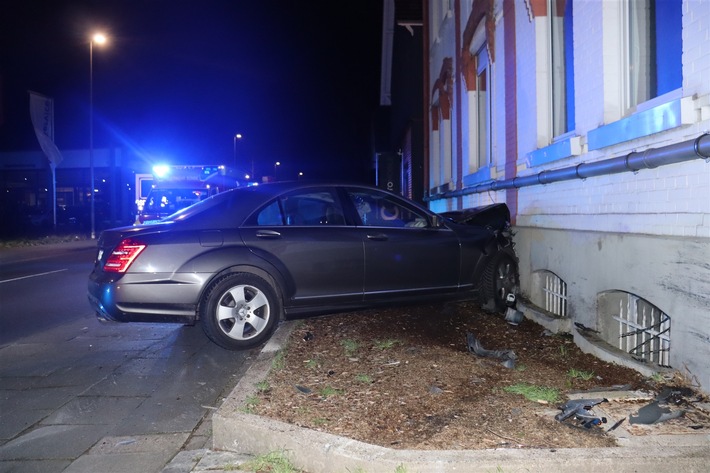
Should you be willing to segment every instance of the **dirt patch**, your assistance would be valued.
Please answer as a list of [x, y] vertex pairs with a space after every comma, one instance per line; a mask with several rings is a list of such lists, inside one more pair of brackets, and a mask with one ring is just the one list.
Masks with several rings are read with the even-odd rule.
[[[502, 316], [485, 313], [472, 304], [459, 304], [375, 310], [306, 319], [294, 330], [283, 353], [249, 405], [254, 413], [297, 425], [391, 448], [404, 449], [451, 449], [611, 447], [616, 443], [606, 432], [616, 420], [588, 429], [573, 423], [560, 423], [553, 418], [570, 393], [606, 388], [658, 391], [660, 387], [631, 369], [604, 362], [579, 350], [570, 337], [551, 334], [529, 319], [516, 326], [508, 324]], [[514, 367], [506, 367], [500, 359], [476, 356], [468, 350], [467, 336], [472, 333], [487, 350], [512, 350], [515, 354]], [[511, 387], [526, 388], [532, 386], [558, 393], [558, 401], [534, 401], [511, 391]]]

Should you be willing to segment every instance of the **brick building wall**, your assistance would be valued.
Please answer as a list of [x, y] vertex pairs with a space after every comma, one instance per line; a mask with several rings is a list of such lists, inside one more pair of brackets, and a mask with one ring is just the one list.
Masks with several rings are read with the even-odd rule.
[[[710, 310], [710, 162], [690, 153], [685, 161], [651, 168], [499, 191], [466, 191], [486, 182], [541, 175], [545, 172], [622, 159], [633, 153], [659, 153], [700, 138], [710, 130], [710, 0], [682, 0], [682, 87], [625, 110], [622, 101], [625, 84], [615, 75], [625, 73], [620, 65], [623, 30], [621, 9], [625, 1], [573, 0], [574, 70], [574, 130], [553, 139], [545, 125], [549, 95], [544, 85], [552, 72], [544, 67], [546, 0], [479, 0], [488, 12], [487, 41], [492, 41], [491, 74], [491, 177], [461, 176], [464, 182], [455, 188], [461, 196], [433, 195], [428, 204], [435, 211], [506, 201], [513, 210], [521, 280], [520, 292], [544, 316], [555, 316], [544, 306], [542, 295], [551, 277], [566, 288], [565, 318], [592, 327], [606, 327], [649, 307], [669, 325], [663, 350], [670, 356], [638, 363], [638, 355], [618, 348], [616, 339], [605, 340], [609, 349], [596, 352], [643, 370], [675, 369], [708, 392], [710, 389]], [[438, 75], [443, 48], [456, 65], [465, 51], [454, 51], [454, 21], [466, 26], [467, 19], [438, 15], [439, 42], [428, 41], [430, 78]], [[473, 140], [466, 126], [453, 127], [451, 148], [459, 151], [456, 161], [469, 155]], [[460, 122], [468, 123], [461, 77], [456, 76], [453, 109], [460, 107]], [[431, 1], [429, 8], [443, 8], [455, 2]], [[577, 334], [574, 339], [592, 351]], [[468, 14], [471, 8], [453, 9]], [[653, 328], [645, 328], [653, 339]]]

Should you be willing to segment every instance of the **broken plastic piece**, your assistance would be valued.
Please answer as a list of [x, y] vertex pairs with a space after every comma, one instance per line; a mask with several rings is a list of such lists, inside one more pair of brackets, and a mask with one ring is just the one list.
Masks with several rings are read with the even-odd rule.
[[645, 424], [647, 425], [660, 423], [669, 420], [681, 417], [685, 414], [685, 410], [672, 411], [667, 405], [669, 404], [680, 405], [683, 401], [683, 396], [682, 389], [674, 389], [666, 386], [656, 397], [653, 401], [639, 409], [637, 416], [629, 416], [629, 420], [631, 424]]
[[478, 356], [485, 357], [496, 358], [502, 360], [504, 366], [511, 369], [515, 367], [516, 354], [511, 350], [488, 350], [482, 347], [479, 340], [475, 336], [475, 335], [469, 332], [467, 335], [467, 344], [469, 352], [470, 352]]
[[556, 415], [555, 419], [561, 422], [571, 418], [580, 422], [583, 427], [588, 429], [602, 424], [607, 422], [606, 417], [599, 417], [590, 412], [593, 407], [604, 402], [608, 402], [607, 398], [599, 398], [595, 399], [589, 399], [571, 400], [559, 407], [563, 411]]
[[506, 311], [505, 321], [512, 325], [518, 325], [523, 321], [524, 317], [523, 312], [513, 309], [515, 308], [508, 307]]
[[574, 323], [574, 324], [577, 328], [583, 332], [587, 332], [600, 333], [599, 331], [586, 326], [581, 323], [577, 322]]
[[686, 412], [682, 410], [674, 411], [667, 407], [661, 407], [658, 400], [656, 400], [639, 409], [637, 416], [629, 416], [629, 420], [631, 424], [644, 424], [648, 425], [655, 424], [683, 416]]
[[616, 429], [624, 422], [626, 418], [622, 418], [618, 421], [610, 428], [606, 431], [609, 432], [610, 432]]

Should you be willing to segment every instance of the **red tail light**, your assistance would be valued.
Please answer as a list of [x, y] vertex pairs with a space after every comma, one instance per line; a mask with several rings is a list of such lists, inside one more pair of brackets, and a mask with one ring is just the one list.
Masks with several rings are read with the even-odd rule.
[[122, 273], [126, 271], [138, 255], [145, 249], [147, 245], [127, 239], [121, 241], [118, 246], [114, 249], [104, 265], [103, 271], [112, 272]]

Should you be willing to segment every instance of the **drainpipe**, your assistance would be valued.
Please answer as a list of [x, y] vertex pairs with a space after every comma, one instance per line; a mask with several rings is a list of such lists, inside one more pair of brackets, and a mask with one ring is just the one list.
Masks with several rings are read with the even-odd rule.
[[662, 166], [698, 159], [703, 159], [710, 164], [710, 133], [704, 133], [695, 139], [659, 148], [648, 149], [642, 152], [632, 152], [625, 156], [617, 157], [590, 163], [582, 163], [575, 166], [559, 169], [542, 171], [536, 174], [509, 179], [485, 182], [474, 186], [430, 196], [424, 199], [430, 201], [439, 199], [456, 197], [478, 193], [546, 184], [568, 180], [577, 179], [628, 172], [636, 172], [642, 169], [651, 169]]

